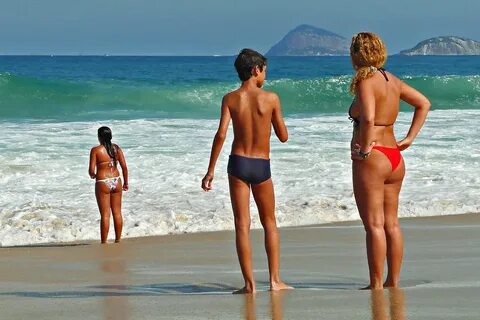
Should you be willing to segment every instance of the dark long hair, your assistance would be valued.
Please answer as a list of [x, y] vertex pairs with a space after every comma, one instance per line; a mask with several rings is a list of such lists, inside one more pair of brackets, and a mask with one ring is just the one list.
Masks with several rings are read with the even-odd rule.
[[111, 129], [105, 126], [103, 126], [98, 129], [98, 134], [99, 142], [104, 146], [107, 151], [108, 155], [114, 160], [115, 164], [117, 160], [116, 157], [116, 151], [111, 141], [112, 139], [112, 133]]

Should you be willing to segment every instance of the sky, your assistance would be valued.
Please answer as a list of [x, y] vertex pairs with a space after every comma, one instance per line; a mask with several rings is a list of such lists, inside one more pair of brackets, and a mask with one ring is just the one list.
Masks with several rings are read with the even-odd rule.
[[265, 53], [290, 30], [301, 24], [310, 24], [336, 33], [349, 39], [353, 33], [372, 30], [383, 38], [390, 53], [397, 53], [403, 49], [411, 48], [419, 42], [428, 38], [443, 35], [455, 35], [480, 40], [480, 29], [477, 24], [480, 11], [480, 0], [328, 0], [176, 0], [0, 0], [0, 54], [42, 54], [147, 55], [234, 55], [242, 48], [249, 47]]

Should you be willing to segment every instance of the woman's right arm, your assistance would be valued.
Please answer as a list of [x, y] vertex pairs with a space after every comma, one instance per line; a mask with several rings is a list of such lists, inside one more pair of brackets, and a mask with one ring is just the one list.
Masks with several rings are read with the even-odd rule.
[[96, 159], [96, 155], [95, 148], [92, 148], [90, 152], [89, 168], [88, 172], [91, 179], [95, 179], [96, 175], [95, 173]]
[[421, 93], [412, 87], [405, 83], [401, 81], [401, 90], [400, 99], [411, 105], [415, 109], [411, 125], [407, 135], [402, 141], [396, 142], [400, 150], [404, 150], [408, 148], [413, 142], [417, 135], [424, 124], [431, 105], [430, 101]]

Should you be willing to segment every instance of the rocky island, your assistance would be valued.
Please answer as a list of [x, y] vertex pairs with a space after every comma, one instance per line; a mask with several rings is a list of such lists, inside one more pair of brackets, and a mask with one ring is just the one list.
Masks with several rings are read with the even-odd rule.
[[270, 56], [341, 56], [349, 54], [349, 41], [343, 37], [330, 31], [319, 28], [309, 25], [301, 25], [290, 31], [281, 41], [280, 41], [271, 48], [265, 55]]
[[453, 36], [443, 36], [439, 37], [431, 38], [418, 43], [413, 49], [404, 50], [399, 53], [401, 55], [410, 55], [408, 56], [417, 55], [480, 55], [480, 42], [474, 40]]

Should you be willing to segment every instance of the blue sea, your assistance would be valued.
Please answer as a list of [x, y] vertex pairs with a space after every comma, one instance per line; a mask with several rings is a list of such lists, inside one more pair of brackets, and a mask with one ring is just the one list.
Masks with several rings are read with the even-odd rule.
[[[98, 239], [99, 215], [94, 195], [94, 183], [87, 175], [89, 149], [96, 144], [96, 129], [104, 124], [112, 128], [115, 141], [124, 149], [130, 173], [130, 190], [123, 195], [124, 235], [130, 237], [233, 229], [233, 222], [228, 193], [226, 166], [232, 136], [231, 132], [219, 159], [212, 193], [204, 193], [200, 188], [200, 181], [206, 171], [211, 144], [217, 125], [222, 95], [240, 85], [233, 66], [234, 57], [120, 57], [0, 56], [0, 246]], [[345, 114], [352, 99], [348, 91], [352, 70], [348, 57], [271, 57], [269, 61], [266, 89], [276, 92], [280, 97], [290, 136], [288, 143], [282, 145], [272, 137], [272, 169], [277, 199], [277, 218], [280, 226], [304, 225], [359, 219], [352, 194], [349, 143], [352, 127]], [[403, 153], [407, 168], [399, 212], [400, 216], [426, 216], [480, 212], [480, 148], [478, 144], [480, 121], [480, 57], [414, 57], [390, 56], [385, 68], [424, 93], [433, 102], [427, 123], [412, 147]], [[395, 132], [399, 140], [407, 133], [413, 110], [404, 103]], [[253, 228], [261, 226], [256, 211], [252, 205]]]

